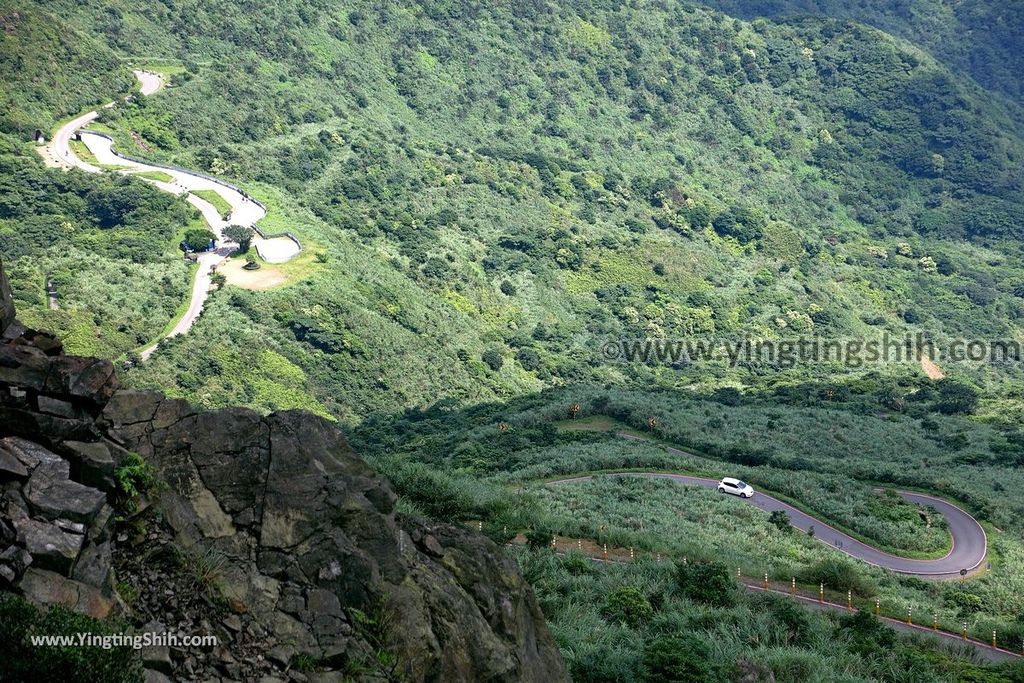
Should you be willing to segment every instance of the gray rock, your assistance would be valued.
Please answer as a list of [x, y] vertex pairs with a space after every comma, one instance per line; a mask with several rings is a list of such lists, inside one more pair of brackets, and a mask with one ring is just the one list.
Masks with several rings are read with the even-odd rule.
[[287, 644], [279, 644], [268, 650], [266, 655], [269, 660], [278, 664], [283, 668], [287, 668], [291, 662], [296, 653], [295, 648]]
[[143, 683], [172, 683], [171, 679], [165, 674], [157, 670], [156, 669], [144, 669], [144, 674]]
[[81, 412], [77, 410], [71, 402], [64, 400], [54, 398], [44, 395], [40, 395], [37, 399], [38, 411], [56, 416], [74, 419], [82, 416]]
[[0, 344], [0, 384], [10, 387], [21, 389], [30, 389], [36, 392], [41, 392], [44, 388], [46, 379], [49, 374], [52, 360], [41, 351], [25, 345], [5, 344]]
[[16, 537], [16, 533], [11, 526], [10, 526], [2, 519], [0, 519], [0, 546], [8, 544], [14, 541]]
[[[48, 462], [35, 468], [25, 488], [25, 497], [31, 508], [49, 519], [63, 518], [86, 524], [92, 521], [105, 503], [106, 497], [102, 491], [68, 480], [67, 468]], [[60, 461], [66, 465], [66, 461]]]
[[71, 577], [81, 582], [108, 590], [112, 590], [112, 571], [111, 548], [109, 542], [100, 544], [90, 543], [84, 547], [73, 570]]
[[114, 394], [120, 385], [110, 360], [72, 356], [59, 356], [52, 359], [50, 372], [46, 379], [45, 392], [52, 395], [81, 399], [98, 407], [104, 406]]
[[173, 673], [173, 663], [170, 652], [170, 648], [163, 646], [150, 646], [142, 649], [141, 656], [144, 667], [149, 670], [153, 670], [169, 674]]
[[62, 604], [77, 612], [100, 619], [107, 618], [117, 608], [122, 608], [115, 599], [104, 595], [98, 588], [66, 578], [56, 573], [33, 567], [29, 567], [22, 578], [19, 588], [30, 601], [40, 605]]
[[38, 444], [19, 437], [7, 437], [0, 440], [0, 451], [5, 452], [17, 459], [29, 470], [35, 469], [40, 463], [45, 462], [57, 464], [65, 461], [59, 456]]
[[[156, 645], [142, 648], [141, 655], [144, 667], [167, 674], [173, 674], [173, 664], [169, 646]], [[140, 630], [141, 633], [148, 633], [163, 634], [167, 633], [167, 628], [163, 623], [155, 621], [150, 621], [143, 626]]]
[[68, 441], [63, 444], [70, 452], [72, 460], [77, 466], [80, 473], [79, 481], [83, 484], [105, 491], [111, 491], [114, 487], [114, 474], [116, 466], [110, 447], [102, 442], [89, 443], [73, 441]]
[[326, 671], [322, 672], [313, 672], [308, 675], [308, 680], [312, 683], [345, 683], [349, 680], [348, 677], [339, 672], [331, 671]]
[[33, 559], [33, 563], [40, 568], [51, 570], [65, 576], [69, 576], [81, 550], [84, 540], [83, 536], [66, 532], [54, 524], [30, 519], [14, 520], [14, 526], [18, 533], [18, 538]]
[[126, 426], [149, 422], [153, 420], [159, 406], [166, 399], [160, 394], [153, 392], [123, 390], [116, 393], [107, 404], [103, 413], [103, 418], [117, 430]]
[[22, 462], [7, 451], [0, 449], [0, 481], [11, 479], [27, 479], [28, 475], [28, 470]]
[[71, 520], [60, 519], [53, 521], [57, 526], [66, 532], [81, 535], [85, 535], [86, 528], [84, 524], [70, 521]]
[[333, 593], [329, 591], [321, 589], [315, 589], [309, 591], [307, 595], [307, 610], [313, 613], [340, 617], [343, 614], [339, 598]]
[[114, 509], [108, 504], [104, 504], [93, 520], [92, 524], [88, 528], [86, 536], [88, 541], [99, 543], [103, 542], [109, 539], [111, 530], [113, 529], [114, 515]]

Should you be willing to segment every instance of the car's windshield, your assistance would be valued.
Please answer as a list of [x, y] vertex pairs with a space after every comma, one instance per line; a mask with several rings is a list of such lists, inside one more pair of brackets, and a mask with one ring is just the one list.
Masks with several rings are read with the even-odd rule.
[[747, 485], [743, 482], [741, 481], [737, 481], [736, 486], [740, 488], [745, 488]]

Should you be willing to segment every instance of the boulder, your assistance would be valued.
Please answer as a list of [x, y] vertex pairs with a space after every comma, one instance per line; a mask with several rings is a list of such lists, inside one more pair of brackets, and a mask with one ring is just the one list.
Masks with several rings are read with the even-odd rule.
[[30, 567], [25, 573], [19, 586], [25, 597], [37, 604], [47, 606], [57, 604], [61, 604], [77, 612], [101, 619], [120, 611], [123, 607], [117, 599], [105, 596], [100, 589], [65, 577], [51, 571]]
[[46, 519], [56, 519], [61, 518], [85, 524], [91, 523], [106, 501], [106, 495], [101, 491], [70, 480], [68, 473], [69, 462], [61, 460], [61, 465], [45, 462], [34, 469], [24, 490], [25, 498], [36, 514]]
[[83, 412], [77, 409], [71, 402], [42, 395], [37, 398], [37, 403], [39, 411], [46, 414], [73, 419], [78, 418], [83, 416]]
[[69, 356], [60, 356], [52, 359], [51, 373], [46, 377], [45, 392], [53, 395], [72, 397], [102, 408], [113, 395], [120, 384], [110, 360]]
[[53, 571], [65, 576], [69, 576], [77, 560], [84, 541], [84, 535], [64, 531], [56, 524], [27, 518], [14, 521], [19, 543], [24, 546], [31, 557], [33, 566]]
[[19, 578], [33, 561], [32, 556], [25, 550], [15, 545], [11, 545], [0, 554], [0, 566], [7, 567], [11, 575]]
[[0, 344], [0, 383], [8, 388], [27, 389], [37, 392], [41, 392], [45, 386], [53, 358], [47, 357], [42, 351], [32, 347], [18, 344]]
[[0, 448], [0, 481], [11, 479], [27, 479], [28, 475], [28, 470], [24, 464], [7, 451]]
[[85, 485], [106, 491], [112, 490], [115, 484], [114, 477], [116, 466], [111, 446], [101, 441], [91, 442], [67, 441], [64, 446], [78, 474], [78, 480]]
[[[171, 402], [127, 405], [116, 395], [103, 414], [110, 438], [129, 449], [144, 452], [167, 484], [159, 505], [182, 545], [200, 556], [214, 554], [222, 559], [221, 590], [281, 642], [332, 667], [373, 663], [374, 648], [349, 621], [353, 609], [366, 613], [386, 608], [394, 650], [410, 681], [474, 681], [567, 680], [566, 670], [531, 590], [513, 562], [485, 537], [447, 525], [401, 527], [395, 515], [395, 495], [388, 482], [355, 454], [333, 424], [303, 411], [290, 411], [262, 417], [248, 411], [231, 410], [197, 414]], [[244, 518], [252, 523], [237, 526], [233, 520]]]
[[63, 459], [46, 448], [36, 443], [19, 437], [0, 438], [0, 452], [5, 452], [17, 459], [29, 470], [33, 470], [42, 463], [49, 463], [59, 468]]

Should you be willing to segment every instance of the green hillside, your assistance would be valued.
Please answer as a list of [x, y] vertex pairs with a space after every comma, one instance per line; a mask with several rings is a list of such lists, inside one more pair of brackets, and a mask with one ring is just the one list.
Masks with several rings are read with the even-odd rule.
[[[150, 152], [237, 180], [277, 207], [280, 222], [321, 247], [329, 264], [293, 287], [257, 295], [228, 293], [198, 331], [139, 373], [139, 383], [180, 386], [183, 395], [228, 403], [252, 400], [251, 381], [189, 366], [232, 337], [278, 352], [303, 369], [308, 389], [348, 421], [372, 409], [502, 396], [580, 380], [623, 381], [631, 377], [666, 385], [744, 382], [758, 388], [772, 368], [736, 373], [606, 366], [597, 347], [606, 337], [815, 333], [831, 336], [926, 330], [940, 337], [1013, 335], [1024, 277], [1017, 266], [1022, 146], [1010, 113], [920, 51], [872, 29], [829, 21], [748, 24], [698, 8], [547, 6], [491, 14], [470, 8], [386, 5], [332, 9], [311, 4], [276, 4], [272, 12], [221, 14], [199, 2], [153, 14], [122, 7], [115, 32], [107, 14], [75, 14], [86, 30], [118, 35], [112, 43], [123, 54], [182, 58], [187, 69], [167, 92], [105, 116], [129, 147], [135, 130]], [[1013, 370], [965, 366], [957, 373], [997, 395]], [[804, 368], [782, 376], [796, 382], [829, 369]], [[920, 373], [904, 366], [886, 373]]]
[[[917, 362], [856, 366], [770, 362], [620, 363], [605, 358], [605, 342], [626, 339], [868, 339], [924, 333], [940, 344], [956, 339], [1021, 340], [1024, 311], [1024, 139], [1014, 83], [1013, 13], [992, 2], [948, 14], [924, 3], [909, 17], [867, 7], [860, 23], [829, 17], [749, 21], [702, 7], [666, 2], [530, 1], [497, 6], [451, 2], [273, 2], [58, 0], [3, 11], [0, 49], [6, 116], [0, 120], [0, 247], [25, 322], [59, 331], [73, 351], [108, 355], [126, 366], [128, 381], [211, 407], [308, 408], [335, 416], [360, 450], [395, 481], [404, 511], [457, 522], [482, 518], [500, 541], [507, 528], [599, 538], [614, 522], [613, 542], [705, 560], [747, 558], [750, 571], [840, 576], [874, 596], [1011, 640], [1024, 633], [1022, 594], [1020, 468], [1024, 461], [1022, 364], [939, 362], [946, 379], [929, 379]], [[781, 607], [734, 595], [717, 627], [715, 605], [686, 595], [688, 578], [661, 568], [594, 570], [580, 559], [556, 560], [543, 547], [518, 551], [578, 680], [655, 680], [677, 664], [701, 680], [737, 680], [738, 670], [705, 668], [718, 659], [771, 669], [776, 680], [1020, 681], [1018, 672], [974, 666], [920, 645], [893, 646], [869, 624], [793, 615]], [[263, 229], [298, 234], [306, 252], [290, 264], [262, 266], [287, 284], [258, 292], [230, 285], [213, 293], [196, 325], [140, 365], [130, 352], [156, 337], [185, 301], [190, 272], [175, 249], [182, 233], [200, 221], [192, 207], [133, 178], [45, 170], [26, 133], [117, 98], [98, 120], [125, 152], [222, 176], [268, 205]], [[697, 526], [666, 486], [595, 486], [557, 495], [536, 483], [554, 474], [636, 467], [739, 474], [894, 552], [941, 555], [949, 536], [874, 490], [877, 486], [918, 488], [957, 499], [992, 530], [992, 571], [962, 587], [898, 578], [879, 570], [829, 564], [829, 549], [746, 514], [729, 515], [729, 529], [756, 539], [722, 555], [729, 534]], [[682, 463], [652, 444], [626, 444], [612, 435], [565, 431], [561, 422], [576, 402], [586, 418], [641, 431], [702, 453]], [[136, 66], [162, 70], [170, 79], [160, 94], [123, 101]], [[639, 588], [653, 615], [637, 620], [614, 612], [622, 584]], [[748, 17], [809, 9], [847, 17], [838, 9], [733, 3], [723, 9]], [[947, 39], [995, 14], [1006, 20], [984, 40]], [[49, 310], [44, 280], [57, 280], [62, 308]], [[697, 641], [654, 643], [680, 629], [695, 631]], [[727, 514], [719, 503], [697, 501], [700, 511]], [[631, 508], [652, 518], [638, 529]]]
[[[115, 356], [151, 340], [177, 310], [189, 289], [189, 271], [175, 256], [173, 236], [198, 218], [189, 206], [140, 182], [118, 177], [97, 177], [45, 168], [29, 140], [38, 128], [48, 137], [57, 123], [128, 93], [134, 81], [128, 69], [100, 38], [79, 30], [51, 13], [23, 6], [0, 10], [0, 66], [3, 113], [0, 117], [0, 252], [7, 264], [22, 321], [58, 332], [72, 352]], [[51, 281], [59, 294], [60, 310], [50, 310], [45, 290]]]
[[1021, 74], [1024, 69], [1024, 6], [1014, 2], [993, 3], [983, 2], [946, 2], [942, 0], [924, 0], [872, 1], [852, 3], [835, 0], [709, 0], [702, 3], [736, 16], [751, 19], [758, 16], [779, 18], [812, 15], [828, 16], [854, 20], [872, 25], [916, 43], [955, 69], [969, 75], [980, 84], [1015, 98], [1018, 104], [1024, 102]]

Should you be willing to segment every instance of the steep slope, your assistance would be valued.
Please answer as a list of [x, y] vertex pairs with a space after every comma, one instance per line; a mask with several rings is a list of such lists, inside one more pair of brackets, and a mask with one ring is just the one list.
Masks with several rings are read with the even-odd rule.
[[[98, 618], [118, 614], [142, 631], [217, 634], [220, 647], [147, 654], [146, 664], [178, 678], [203, 674], [247, 678], [284, 671], [300, 660], [353, 676], [423, 681], [477, 681], [566, 680], [563, 664], [532, 593], [514, 563], [484, 536], [398, 516], [391, 485], [356, 456], [332, 424], [305, 412], [261, 416], [245, 409], [206, 413], [158, 394], [123, 391], [109, 361], [61, 355], [59, 342], [7, 320], [11, 299], [4, 295], [4, 324], [0, 332], [0, 475], [4, 482], [0, 524], [0, 579], [5, 587], [43, 605], [64, 604]], [[113, 504], [124, 503], [125, 467], [137, 467], [140, 452], [166, 486], [125, 526], [115, 523]], [[181, 570], [165, 569], [164, 561], [178, 553], [201, 568], [203, 580], [188, 591]], [[213, 602], [196, 601], [195, 589], [206, 591]], [[132, 590], [127, 606], [117, 593]], [[0, 270], [0, 292], [8, 292]]]
[[[696, 385], [743, 382], [760, 389], [780, 368], [758, 363], [746, 369], [608, 366], [598, 350], [606, 338], [812, 334], [859, 337], [927, 331], [939, 338], [1012, 337], [1022, 311], [1019, 248], [1023, 143], [1010, 112], [912, 46], [870, 28], [829, 20], [746, 23], [705, 10], [648, 3], [611, 10], [597, 3], [547, 4], [497, 11], [413, 3], [333, 7], [290, 1], [252, 12], [199, 1], [144, 9], [130, 2], [99, 2], [64, 13], [67, 20], [125, 52], [182, 60], [166, 94], [117, 108], [103, 117], [124, 149], [221, 174], [279, 208], [279, 226], [308, 239], [321, 261], [293, 270], [296, 285], [265, 293], [233, 292], [213, 302], [192, 336], [166, 348], [131, 380], [215, 406], [241, 402], [262, 409], [298, 405], [311, 393], [334, 414], [356, 422], [364, 411], [427, 404], [440, 397], [469, 403], [584, 380]], [[986, 387], [1003, 386], [1017, 376], [1011, 367], [965, 366], [953, 372]], [[141, 323], [121, 306], [109, 311], [110, 325], [138, 338]], [[790, 379], [830, 379], [834, 370], [801, 366]], [[17, 255], [35, 237], [11, 229], [10, 248]], [[18, 259], [16, 297], [37, 284], [22, 274]], [[886, 368], [885, 374], [921, 376], [916, 368]], [[72, 233], [55, 238], [83, 249], [85, 242]], [[197, 373], [192, 359], [209, 359]]]
[[870, 24], [919, 45], [955, 69], [965, 72], [981, 84], [1016, 99], [1018, 104], [1024, 104], [1024, 84], [1020, 75], [1024, 69], [1024, 8], [1019, 3], [989, 2], [958, 3], [941, 0], [912, 1], [908, 0], [849, 3], [841, 0], [708, 0], [703, 3], [735, 16], [751, 19], [757, 17], [785, 18], [812, 15], [837, 17]]
[[93, 36], [80, 33], [63, 22], [55, 21], [52, 15], [22, 3], [6, 3], [0, 11], [0, 68], [5, 86], [0, 93], [0, 133], [31, 135], [36, 128], [46, 131], [61, 118], [78, 113], [88, 105], [102, 103], [104, 97], [125, 90], [130, 84], [130, 75], [107, 47]]

